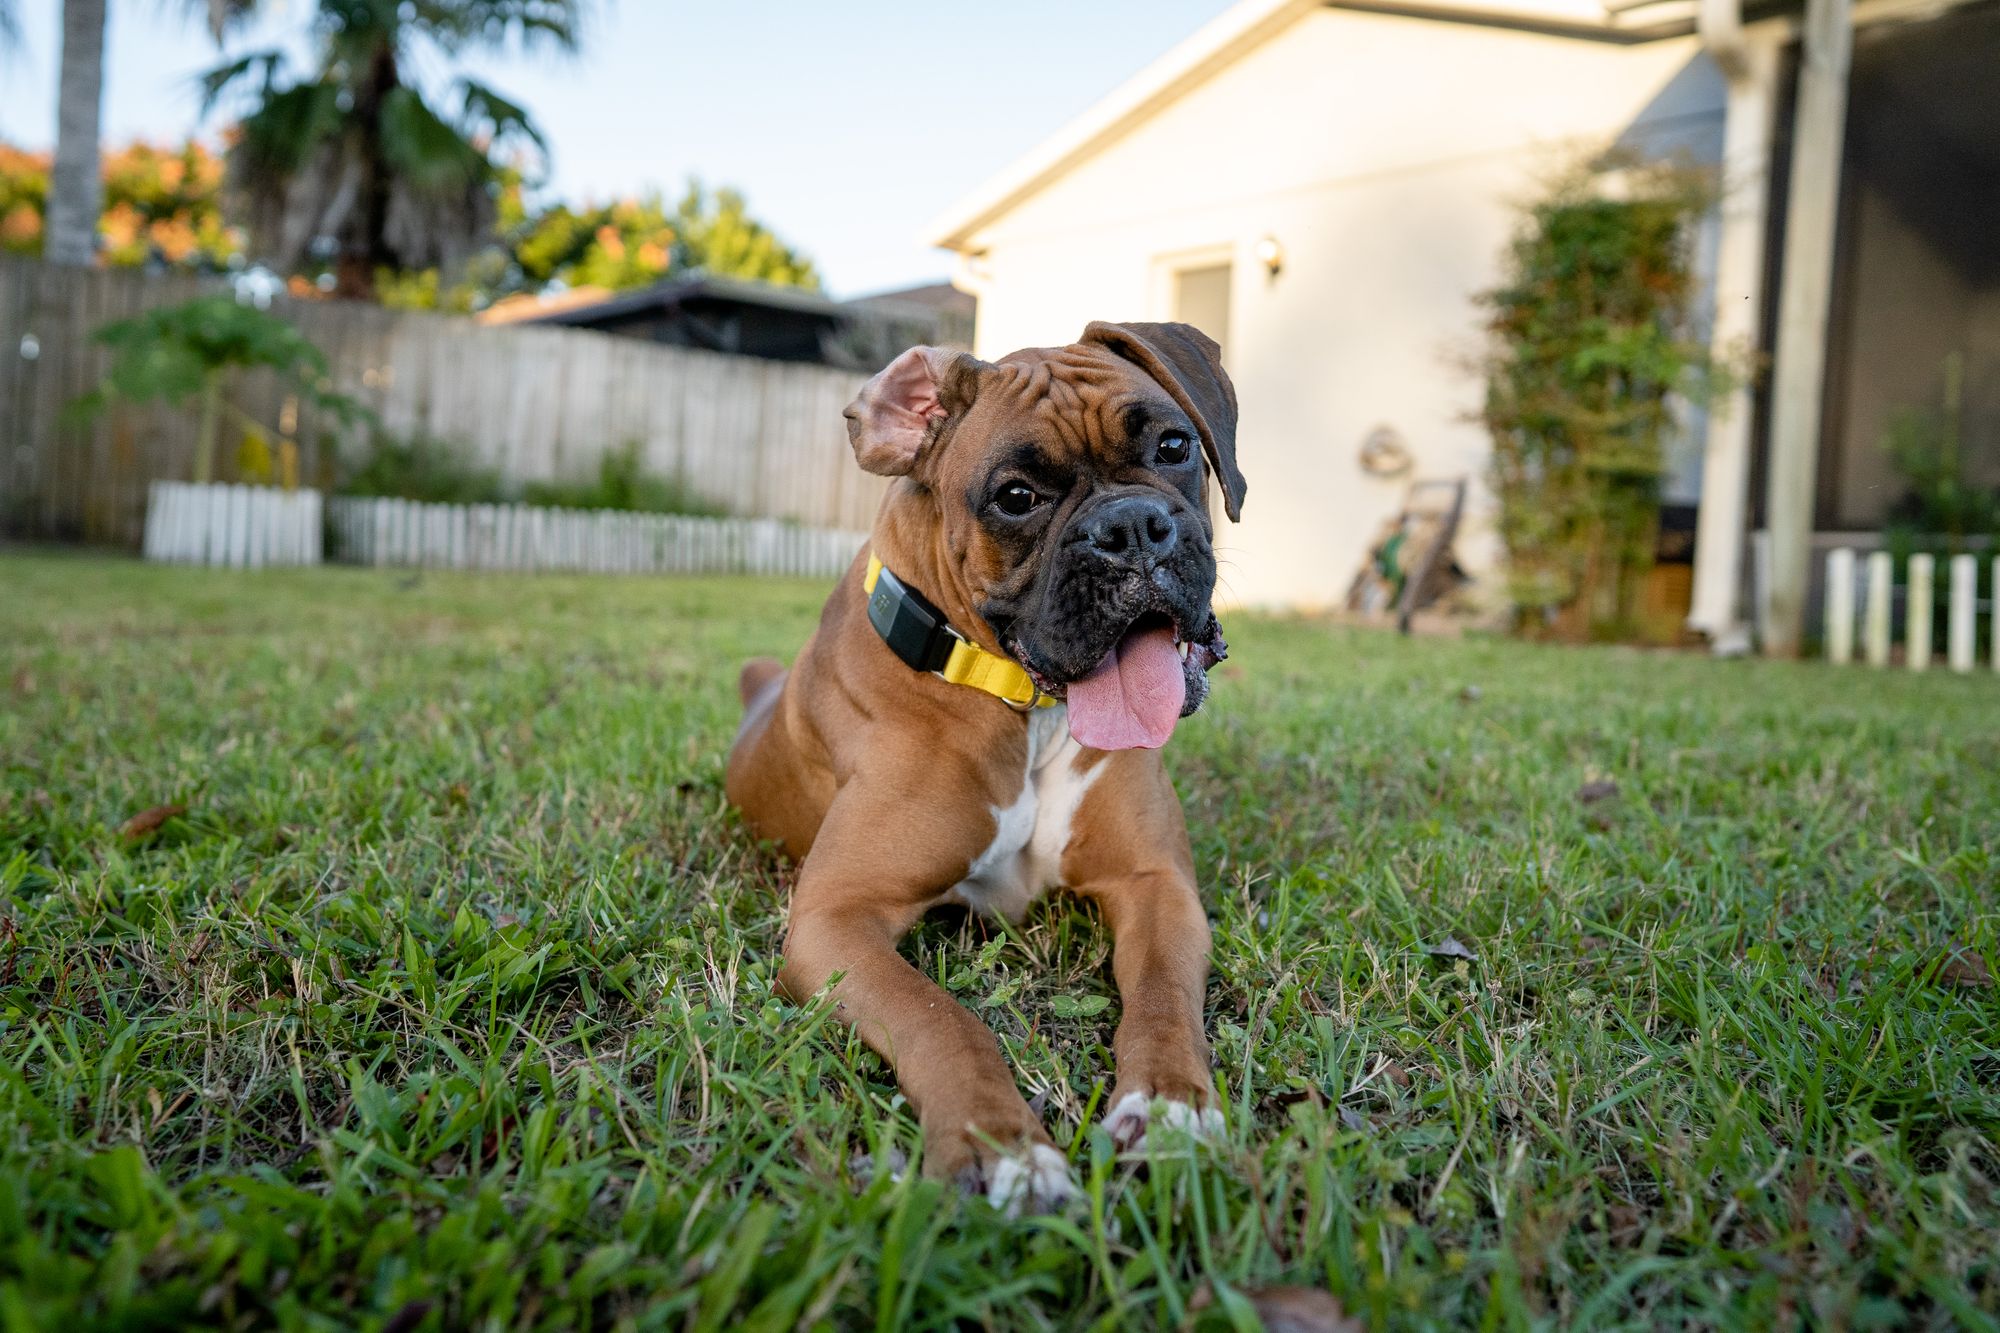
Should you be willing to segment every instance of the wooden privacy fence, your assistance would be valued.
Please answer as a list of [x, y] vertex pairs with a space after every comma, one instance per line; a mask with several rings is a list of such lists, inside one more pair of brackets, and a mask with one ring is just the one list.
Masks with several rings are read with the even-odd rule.
[[[272, 306], [328, 355], [334, 386], [368, 406], [392, 435], [448, 441], [511, 484], [589, 477], [606, 451], [636, 444], [641, 467], [741, 516], [788, 519], [811, 526], [853, 530], [868, 528], [886, 483], [855, 468], [840, 415], [865, 378], [854, 372], [670, 347], [581, 330], [530, 326], [484, 327], [466, 319], [342, 302], [280, 301]], [[218, 280], [106, 270], [49, 268], [35, 261], [0, 258], [0, 532], [132, 545], [140, 540], [149, 482], [192, 476], [194, 412], [120, 406], [85, 424], [65, 417], [64, 407], [99, 382], [108, 360], [91, 335], [105, 323], [222, 287]], [[327, 490], [368, 444], [318, 420], [266, 372], [244, 375], [229, 394], [250, 417], [298, 439], [302, 479]], [[239, 438], [231, 427], [218, 449], [219, 480], [234, 480]]]
[[[1891, 664], [1899, 603], [1905, 667], [1925, 671], [1933, 661], [1938, 618], [1937, 560], [1928, 553], [1909, 556], [1905, 586], [1897, 588], [1891, 553], [1876, 550], [1860, 561], [1853, 549], [1841, 548], [1828, 552], [1825, 569], [1826, 652], [1831, 663], [1846, 664], [1854, 661], [1859, 623], [1862, 658], [1875, 667]], [[1980, 558], [1967, 554], [1949, 558], [1943, 612], [1946, 645], [1945, 660], [1951, 670], [1969, 674], [1977, 664], [1979, 620], [1986, 616], [1992, 668], [2000, 672], [2000, 597], [1978, 597]], [[1991, 559], [1992, 587], [2000, 590], [2000, 556]]]
[[323, 523], [321, 496], [317, 491], [231, 485], [153, 482], [143, 535], [143, 555], [150, 561], [247, 568], [320, 564], [322, 559]]
[[606, 573], [734, 573], [832, 578], [843, 573], [868, 540], [865, 532], [809, 528], [773, 519], [742, 519], [561, 509], [521, 505], [444, 505], [389, 499], [334, 496], [328, 500], [328, 524], [334, 539], [334, 557], [344, 563], [470, 570], [559, 571]]

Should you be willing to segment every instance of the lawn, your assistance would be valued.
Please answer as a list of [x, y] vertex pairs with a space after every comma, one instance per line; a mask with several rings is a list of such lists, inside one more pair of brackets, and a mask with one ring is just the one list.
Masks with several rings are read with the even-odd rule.
[[1068, 900], [1043, 903], [1016, 934], [965, 918], [927, 924], [909, 955], [990, 1022], [1088, 1189], [1087, 1208], [1014, 1222], [892, 1165], [917, 1149], [914, 1122], [879, 1062], [826, 1018], [773, 996], [788, 874], [749, 839], [721, 797], [738, 661], [797, 647], [825, 590], [778, 582], [167, 570], [106, 558], [12, 552], [0, 572], [0, 1326], [845, 1328], [1254, 1326], [1246, 1294], [1281, 1283], [1326, 1288], [1371, 1327], [1995, 1327], [2000, 1315], [2000, 810], [2000, 681], [1472, 641], [1413, 641], [1300, 620], [1235, 618], [1215, 700], [1170, 749], [1216, 931], [1208, 1011], [1229, 1131], [1217, 1146], [1120, 1161], [1092, 1125], [1108, 1084], [1115, 1003], [1104, 934]]

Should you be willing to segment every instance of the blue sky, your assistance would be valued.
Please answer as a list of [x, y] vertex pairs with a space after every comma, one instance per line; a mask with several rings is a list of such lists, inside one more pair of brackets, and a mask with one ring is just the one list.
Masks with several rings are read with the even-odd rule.
[[[1005, 4], [691, 0], [613, 0], [598, 10], [586, 48], [579, 56], [481, 59], [474, 72], [534, 110], [553, 144], [555, 189], [568, 196], [603, 198], [658, 185], [673, 194], [689, 174], [744, 189], [758, 215], [817, 260], [831, 290], [846, 295], [943, 277], [949, 257], [924, 247], [919, 234], [933, 217], [1223, 9], [1227, 0], [1018, 0]], [[104, 126], [107, 141], [176, 140], [197, 127], [193, 75], [220, 59], [199, 22], [183, 19], [176, 0], [112, 0]], [[0, 58], [0, 139], [35, 148], [52, 142], [60, 0], [22, 0], [23, 47]], [[229, 43], [234, 51], [298, 42], [311, 0], [266, 0], [264, 20]]]

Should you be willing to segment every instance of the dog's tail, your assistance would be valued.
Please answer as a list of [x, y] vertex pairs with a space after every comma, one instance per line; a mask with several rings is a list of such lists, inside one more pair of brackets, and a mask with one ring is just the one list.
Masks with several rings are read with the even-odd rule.
[[739, 695], [742, 703], [747, 709], [775, 683], [782, 678], [785, 672], [783, 663], [774, 658], [762, 657], [753, 659], [745, 664], [739, 676]]

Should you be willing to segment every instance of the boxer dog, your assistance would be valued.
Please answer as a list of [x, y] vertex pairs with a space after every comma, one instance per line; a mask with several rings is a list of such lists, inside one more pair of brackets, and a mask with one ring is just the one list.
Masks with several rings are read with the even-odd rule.
[[992, 363], [936, 347], [911, 348], [868, 382], [844, 415], [861, 468], [893, 479], [864, 550], [843, 578], [791, 671], [768, 659], [748, 663], [739, 682], [746, 712], [727, 767], [726, 792], [754, 830], [800, 862], [779, 987], [801, 1003], [833, 981], [834, 1012], [889, 1062], [922, 1127], [924, 1173], [979, 1191], [1008, 1212], [1057, 1207], [1074, 1193], [1065, 1161], [1020, 1093], [989, 1029], [897, 953], [898, 941], [929, 908], [952, 903], [1018, 920], [1040, 891], [1062, 886], [1095, 902], [1114, 939], [1113, 970], [1122, 1005], [1106, 1126], [1121, 1148], [1141, 1145], [1152, 1116], [1198, 1133], [1220, 1128], [1202, 1019], [1210, 940], [1182, 812], [1158, 754], [1179, 721], [1204, 703], [1208, 670], [1227, 650], [1210, 602], [1216, 573], [1206, 489], [1212, 474], [1233, 522], [1246, 490], [1235, 460], [1236, 400], [1213, 341], [1189, 325], [1091, 323], [1072, 346], [1021, 350]]

